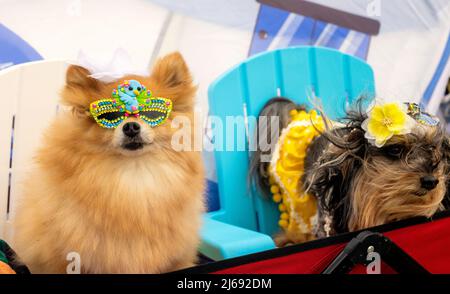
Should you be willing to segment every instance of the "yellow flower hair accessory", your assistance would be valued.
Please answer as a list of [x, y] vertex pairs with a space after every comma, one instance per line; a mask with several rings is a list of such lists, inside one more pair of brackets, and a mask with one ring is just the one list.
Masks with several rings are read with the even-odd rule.
[[365, 136], [371, 144], [381, 148], [392, 136], [411, 133], [413, 126], [414, 128], [415, 122], [408, 114], [408, 109], [405, 104], [398, 102], [388, 102], [384, 103], [376, 100], [368, 112], [368, 117], [362, 124], [362, 128], [366, 131]]

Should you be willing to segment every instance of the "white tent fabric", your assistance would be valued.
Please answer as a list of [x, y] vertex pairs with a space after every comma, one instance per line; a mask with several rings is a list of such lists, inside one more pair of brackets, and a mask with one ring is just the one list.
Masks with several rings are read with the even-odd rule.
[[0, 23], [6, 26], [25, 40], [32, 46], [46, 59], [59, 59], [74, 60], [81, 49], [94, 59], [105, 62], [112, 57], [114, 51], [118, 48], [124, 48], [130, 55], [134, 62], [148, 63], [157, 39], [164, 23], [168, 10], [157, 5], [152, 5], [149, 1], [133, 0], [122, 1], [116, 0], [95, 0], [91, 1], [81, 0], [23, 0], [19, 1], [11, 0], [0, 0]]
[[[200, 86], [198, 104], [200, 108], [207, 111], [206, 90], [211, 81], [221, 73], [247, 56], [260, 4], [253, 0], [186, 0], [182, 1], [160, 0], [131, 0], [126, 2], [118, 0], [69, 0], [59, 1], [51, 0], [31, 1], [0, 0], [0, 21], [34, 47], [46, 59], [65, 59], [74, 60], [80, 50], [105, 63], [117, 48], [124, 48], [130, 55], [135, 63], [147, 64], [153, 61], [154, 57], [173, 50], [180, 50], [185, 56]], [[436, 113], [446, 80], [438, 78], [448, 76], [450, 68], [446, 60], [442, 61], [450, 31], [450, 2], [446, 0], [347, 0], [343, 1], [321, 0], [309, 0], [323, 5], [379, 20], [381, 24], [380, 34], [372, 38], [369, 51], [368, 61], [375, 69], [378, 94], [388, 99], [421, 101], [440, 64], [442, 69], [429, 95], [429, 110]]]

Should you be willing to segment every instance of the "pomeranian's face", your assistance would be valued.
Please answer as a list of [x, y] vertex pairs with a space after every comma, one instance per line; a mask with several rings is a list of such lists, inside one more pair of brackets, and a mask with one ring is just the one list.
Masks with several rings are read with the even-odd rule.
[[[117, 81], [110, 83], [105, 83], [89, 77], [90, 73], [87, 69], [73, 65], [68, 68], [62, 102], [72, 108], [73, 115], [64, 117], [61, 126], [70, 139], [76, 138], [75, 144], [85, 152], [133, 156], [145, 154], [157, 150], [168, 150], [172, 148], [171, 142], [173, 133], [181, 130], [172, 127], [172, 121], [179, 116], [183, 116], [192, 119], [193, 100], [196, 89], [192, 82], [192, 78], [186, 65], [180, 54], [174, 53], [159, 60], [154, 67], [151, 75], [147, 77], [137, 76], [126, 76]], [[100, 127], [90, 114], [89, 109], [91, 103], [99, 99], [111, 98], [112, 91], [118, 87], [124, 80], [136, 80], [151, 90], [153, 96], [168, 98], [172, 100], [173, 106], [172, 112], [164, 123], [156, 127], [152, 127], [138, 117], [129, 116], [117, 128], [111, 129]], [[188, 137], [192, 134], [183, 134]]]

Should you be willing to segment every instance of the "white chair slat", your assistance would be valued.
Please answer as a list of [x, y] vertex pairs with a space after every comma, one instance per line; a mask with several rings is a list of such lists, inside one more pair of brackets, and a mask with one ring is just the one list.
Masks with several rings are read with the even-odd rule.
[[[19, 78], [17, 90], [15, 92], [15, 109], [14, 107], [15, 122], [13, 148], [12, 167], [8, 171], [8, 178], [11, 172], [11, 181], [9, 205], [9, 214], [6, 219], [2, 212], [3, 230], [0, 231], [0, 238], [8, 240], [12, 239], [12, 221], [14, 217], [15, 208], [20, 200], [20, 196], [21, 186], [24, 181], [24, 177], [32, 166], [32, 157], [36, 149], [41, 143], [42, 134], [56, 113], [59, 94], [64, 84], [66, 65], [63, 61], [41, 61], [21, 65], [14, 68], [3, 74], [0, 71], [0, 86], [9, 79], [7, 75], [15, 75], [18, 73]], [[0, 200], [4, 202], [5, 194], [0, 190]], [[2, 173], [0, 180], [4, 183], [4, 176]], [[1, 132], [3, 142], [5, 134]], [[6, 147], [0, 146], [1, 150]]]

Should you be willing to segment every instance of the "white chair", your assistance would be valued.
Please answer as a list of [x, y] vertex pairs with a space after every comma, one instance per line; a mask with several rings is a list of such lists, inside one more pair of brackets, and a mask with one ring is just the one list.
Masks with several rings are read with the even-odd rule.
[[0, 71], [0, 238], [12, 243], [13, 232], [12, 224], [15, 208], [20, 196], [20, 188], [23, 182], [25, 172], [31, 167], [31, 161], [34, 151], [39, 147], [42, 134], [49, 122], [56, 113], [58, 105], [59, 92], [64, 84], [65, 77], [66, 63], [62, 61], [37, 61], [14, 66]]

